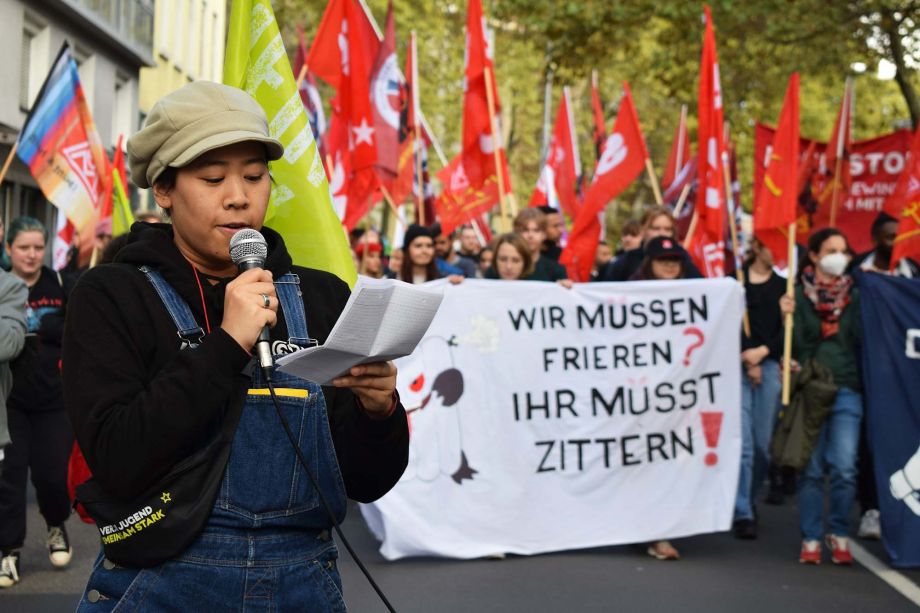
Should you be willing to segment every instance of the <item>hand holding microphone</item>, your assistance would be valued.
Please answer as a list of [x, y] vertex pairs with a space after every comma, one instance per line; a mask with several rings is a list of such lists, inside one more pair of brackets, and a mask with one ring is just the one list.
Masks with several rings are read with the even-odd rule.
[[257, 230], [245, 229], [234, 234], [230, 241], [230, 257], [242, 273], [228, 285], [225, 294], [224, 315], [221, 327], [244, 348], [254, 348], [264, 374], [269, 377], [273, 363], [270, 345], [269, 328], [273, 327], [277, 321], [278, 302], [271, 272], [263, 269], [268, 249], [264, 238]]

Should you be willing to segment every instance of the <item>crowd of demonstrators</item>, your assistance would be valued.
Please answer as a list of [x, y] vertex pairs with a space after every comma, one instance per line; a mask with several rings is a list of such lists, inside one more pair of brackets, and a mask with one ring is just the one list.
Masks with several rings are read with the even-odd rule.
[[[625, 281], [630, 280], [642, 264], [645, 257], [645, 245], [654, 238], [661, 236], [672, 238], [676, 238], [676, 225], [674, 217], [669, 208], [662, 206], [651, 206], [646, 209], [640, 221], [642, 232], [641, 244], [633, 249], [626, 250], [611, 261], [604, 270], [597, 275], [597, 281]], [[687, 254], [684, 258], [685, 278], [702, 278], [701, 273]]]
[[[11, 223], [6, 239], [6, 250], [10, 258], [11, 274], [23, 282], [28, 289], [24, 302], [26, 331], [21, 353], [10, 363], [12, 384], [6, 406], [10, 443], [6, 447], [0, 483], [0, 550], [3, 556], [0, 571], [0, 587], [10, 587], [19, 580], [19, 556], [26, 537], [26, 499], [29, 474], [36, 491], [39, 510], [46, 523], [46, 542], [51, 563], [55, 568], [67, 567], [72, 554], [65, 526], [71, 507], [67, 486], [67, 465], [73, 442], [73, 432], [64, 407], [60, 369], [66, 285], [60, 274], [43, 265], [48, 232], [39, 221], [28, 217], [21, 217]], [[4, 354], [11, 348], [3, 347]]]

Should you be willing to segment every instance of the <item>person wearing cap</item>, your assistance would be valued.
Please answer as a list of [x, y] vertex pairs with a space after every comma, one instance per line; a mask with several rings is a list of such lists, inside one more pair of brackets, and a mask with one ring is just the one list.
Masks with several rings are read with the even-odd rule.
[[[210, 513], [192, 543], [169, 559], [143, 570], [115, 565], [100, 553], [78, 609], [117, 608], [152, 610], [239, 610], [255, 601], [271, 610], [344, 610], [335, 544], [329, 536], [334, 521], [327, 515], [286, 434], [251, 351], [264, 327], [269, 326], [274, 357], [325, 340], [349, 297], [348, 286], [332, 274], [293, 265], [280, 234], [263, 225], [272, 187], [269, 164], [283, 155], [282, 143], [270, 136], [265, 113], [252, 97], [238, 88], [197, 80], [159, 100], [127, 146], [132, 182], [149, 190], [172, 224], [135, 224], [114, 262], [87, 271], [72, 294], [63, 344], [64, 389], [72, 425], [93, 477], [92, 484], [114, 501], [132, 501], [214, 440], [231, 413], [239, 418]], [[409, 458], [406, 414], [395, 391], [396, 368], [389, 362], [359, 366], [323, 387], [276, 370], [273, 375], [280, 407], [338, 523], [344, 518], [347, 498], [369, 503], [386, 493], [399, 479]], [[232, 234], [246, 227], [262, 232], [268, 247], [264, 266], [239, 273], [228, 252]]]
[[688, 258], [687, 253], [675, 239], [665, 236], [660, 236], [654, 238], [645, 245], [645, 256], [641, 264], [630, 280], [670, 280], [687, 278], [687, 264]]

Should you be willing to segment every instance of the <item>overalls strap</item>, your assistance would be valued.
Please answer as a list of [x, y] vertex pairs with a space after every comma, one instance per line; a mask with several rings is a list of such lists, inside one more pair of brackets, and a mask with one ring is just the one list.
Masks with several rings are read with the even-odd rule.
[[175, 290], [162, 276], [156, 269], [146, 266], [140, 266], [139, 270], [144, 273], [157, 292], [168, 311], [176, 326], [178, 336], [183, 342], [183, 347], [196, 348], [201, 342], [204, 336], [204, 331], [197, 323], [188, 305]]
[[298, 275], [291, 273], [287, 273], [274, 282], [287, 327], [290, 343], [305, 347], [316, 345], [317, 340], [309, 338], [304, 304]]

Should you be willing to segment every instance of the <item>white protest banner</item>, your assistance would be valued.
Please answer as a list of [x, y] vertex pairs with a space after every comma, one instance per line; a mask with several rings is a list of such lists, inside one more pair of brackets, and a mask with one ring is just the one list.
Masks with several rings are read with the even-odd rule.
[[568, 290], [555, 284], [533, 282], [471, 281], [445, 286], [445, 298], [427, 334], [413, 354], [398, 361], [398, 390], [409, 415], [411, 434], [409, 466], [397, 486], [378, 502], [361, 507], [369, 526], [382, 542], [381, 552], [388, 560], [423, 554], [469, 559], [496, 553], [526, 554], [655, 540], [725, 530], [730, 527], [740, 464], [740, 328], [744, 290], [732, 279], [582, 284]]

